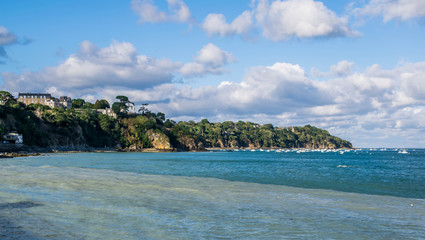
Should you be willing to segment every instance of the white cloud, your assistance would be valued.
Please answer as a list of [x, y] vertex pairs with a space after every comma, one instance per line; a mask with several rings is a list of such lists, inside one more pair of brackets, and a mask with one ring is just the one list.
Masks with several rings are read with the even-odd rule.
[[311, 74], [316, 77], [341, 77], [349, 75], [352, 73], [352, 69], [354, 66], [355, 65], [354, 62], [350, 62], [346, 60], [344, 60], [339, 62], [335, 65], [332, 65], [329, 72], [321, 72], [314, 68], [311, 69]]
[[192, 21], [191, 13], [187, 5], [181, 0], [167, 0], [170, 12], [169, 13], [159, 10], [157, 6], [155, 6], [152, 0], [132, 0], [131, 3], [132, 8], [140, 17], [139, 23], [143, 23], [148, 22], [152, 23], [171, 22], [178, 22], [187, 23]]
[[219, 86], [215, 87], [210, 86], [193, 89], [187, 86], [176, 90], [174, 94], [170, 96], [170, 103], [161, 105], [167, 110], [162, 110], [175, 115], [204, 115], [213, 116], [218, 113], [227, 114], [243, 115], [248, 114], [269, 114], [282, 113], [294, 111], [298, 108], [330, 103], [331, 99], [326, 95], [321, 93], [312, 80], [308, 79], [304, 71], [300, 66], [287, 63], [277, 63], [271, 66], [261, 66], [252, 68], [240, 83], [230, 82], [222, 82]]
[[[139, 54], [134, 46], [130, 43], [113, 41], [109, 46], [101, 48], [88, 41], [83, 41], [78, 52], [70, 56], [62, 63], [57, 66], [47, 67], [43, 71], [33, 72], [25, 72], [21, 74], [6, 72], [0, 73], [4, 83], [3, 87], [14, 93], [21, 92], [48, 92], [57, 95], [68, 95], [72, 97], [84, 97], [88, 99], [108, 93], [108, 89], [116, 91], [127, 91], [132, 88], [139, 93], [144, 89], [170, 84], [177, 74], [181, 74], [185, 77], [199, 77], [209, 74], [221, 74], [225, 72], [224, 65], [237, 60], [232, 54], [221, 49], [211, 43], [204, 46], [194, 58], [194, 62], [184, 64], [164, 59], [158, 59]], [[159, 90], [164, 91], [163, 86]]]
[[[329, 9], [321, 1], [307, 0], [273, 0], [270, 4], [268, 0], [251, 0], [251, 9], [244, 11], [231, 22], [227, 22], [225, 15], [221, 13], [212, 13], [208, 14], [199, 26], [204, 31], [210, 36], [218, 35], [224, 37], [236, 35], [240, 35], [245, 38], [249, 38], [251, 33], [254, 33], [255, 28], [261, 28], [264, 37], [273, 41], [283, 41], [288, 40], [294, 37], [299, 38], [312, 38], [323, 37], [327, 38], [338, 37], [354, 37], [360, 34], [352, 29], [348, 26], [348, 17], [340, 17], [335, 13]], [[187, 5], [181, 0], [167, 0], [169, 8], [169, 12], [162, 11], [154, 4], [153, 0], [132, 0], [131, 4], [133, 9], [140, 17], [139, 23], [152, 22], [150, 23], [172, 22], [193, 23], [194, 21]]]
[[337, 75], [338, 76], [345, 76], [351, 74], [353, 66], [354, 66], [354, 62], [350, 62], [346, 60], [342, 61], [341, 61], [336, 65], [334, 65], [330, 67], [331, 72]]
[[4, 27], [2, 26], [0, 26], [0, 46], [3, 46], [15, 43], [17, 42], [17, 38], [14, 34]]
[[425, 1], [421, 0], [371, 0], [368, 4], [361, 8], [354, 9], [354, 13], [360, 15], [382, 16], [384, 22], [386, 22], [394, 19], [404, 21], [406, 20], [425, 17]]
[[278, 41], [287, 40], [292, 37], [304, 38], [321, 37], [330, 37], [353, 36], [359, 35], [354, 31], [348, 27], [348, 19], [343, 17], [338, 17], [335, 13], [330, 10], [321, 2], [310, 0], [285, 0], [287, 1], [276, 0], [269, 4], [267, 0], [259, 0], [256, 10], [256, 18], [263, 30], [263, 34], [265, 37], [274, 41]]
[[234, 56], [230, 53], [222, 50], [213, 44], [209, 43], [201, 49], [196, 57], [194, 57], [194, 62], [184, 64], [180, 70], [184, 77], [199, 77], [204, 75], [208, 73], [216, 74], [220, 74], [225, 71], [222, 67], [227, 64], [236, 60]]
[[213, 13], [208, 15], [203, 22], [201, 27], [210, 35], [231, 36], [235, 34], [239, 34], [246, 35], [250, 32], [254, 25], [253, 24], [252, 15], [251, 11], [247, 10], [240, 15], [230, 23], [230, 24], [226, 22], [226, 17], [222, 14], [215, 14]]
[[56, 67], [46, 67], [43, 71], [37, 72], [27, 72], [22, 74], [2, 73], [4, 81], [4, 87], [12, 91], [45, 91], [53, 87], [62, 91], [72, 91], [74, 95], [78, 95], [79, 91], [88, 92], [93, 92], [93, 89], [100, 86], [107, 86], [111, 87], [116, 86], [143, 88], [164, 83], [171, 82], [174, 73], [181, 65], [165, 59], [160, 60], [142, 55], [138, 55], [137, 51], [131, 43], [126, 42], [120, 43], [115, 41], [109, 46], [105, 48], [99, 48], [87, 40], [80, 44], [80, 51], [76, 54], [72, 55], [63, 63]]
[[195, 60], [200, 63], [213, 67], [219, 67], [227, 63], [231, 62], [235, 60], [234, 56], [232, 54], [222, 50], [213, 44], [209, 43], [201, 49], [198, 53], [199, 55], [195, 57]]
[[419, 100], [425, 100], [425, 83], [424, 78], [425, 70], [425, 61], [420, 63], [408, 63], [404, 65], [401, 69], [397, 71], [401, 84], [401, 90], [408, 96], [414, 99]]

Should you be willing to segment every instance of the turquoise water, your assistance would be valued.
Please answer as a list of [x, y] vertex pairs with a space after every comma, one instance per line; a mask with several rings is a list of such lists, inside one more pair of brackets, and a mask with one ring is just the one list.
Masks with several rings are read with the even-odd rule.
[[241, 152], [171, 153], [96, 153], [52, 154], [43, 156], [0, 160], [0, 239], [425, 239], [425, 150], [409, 150], [409, 154], [401, 154], [396, 151], [381, 151], [319, 152]]

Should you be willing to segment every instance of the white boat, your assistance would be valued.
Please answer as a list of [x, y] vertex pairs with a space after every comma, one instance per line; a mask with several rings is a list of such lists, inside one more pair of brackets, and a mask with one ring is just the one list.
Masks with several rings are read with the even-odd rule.
[[397, 152], [400, 154], [408, 154], [408, 152], [404, 149]]

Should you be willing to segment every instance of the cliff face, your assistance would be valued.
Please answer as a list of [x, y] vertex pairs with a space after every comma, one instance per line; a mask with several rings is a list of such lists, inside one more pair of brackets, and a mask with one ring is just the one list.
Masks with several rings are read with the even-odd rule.
[[193, 137], [189, 135], [184, 135], [186, 136], [182, 136], [177, 139], [178, 143], [176, 147], [183, 150], [190, 151], [199, 151], [204, 150], [204, 146], [202, 142], [196, 142], [194, 138]]
[[149, 139], [151, 142], [153, 148], [161, 150], [169, 150], [173, 149], [170, 143], [170, 141], [169, 137], [165, 135], [166, 134], [160, 132], [156, 132], [152, 130], [148, 130], [147, 134]]

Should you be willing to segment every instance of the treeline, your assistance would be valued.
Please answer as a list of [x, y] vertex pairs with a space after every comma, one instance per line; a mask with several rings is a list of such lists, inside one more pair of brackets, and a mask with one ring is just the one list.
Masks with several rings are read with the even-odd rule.
[[348, 141], [330, 135], [328, 131], [324, 130], [308, 125], [301, 127], [275, 127], [271, 124], [266, 124], [262, 125], [250, 122], [245, 122], [241, 121], [235, 122], [228, 121], [221, 123], [211, 123], [206, 119], [196, 123], [192, 121], [186, 122], [179, 122], [175, 127], [183, 130], [195, 137], [196, 141], [201, 143], [206, 147], [235, 148], [352, 148], [352, 144]]
[[164, 113], [156, 113], [149, 111], [146, 104], [141, 107], [138, 114], [127, 114], [125, 104], [128, 98], [121, 96], [116, 97], [121, 101], [113, 104], [114, 112], [118, 113], [116, 118], [96, 112], [95, 107], [110, 107], [105, 99], [92, 104], [77, 100], [71, 109], [53, 108], [38, 104], [31, 104], [27, 106], [10, 98], [2, 100], [0, 93], [0, 100], [4, 104], [0, 106], [0, 130], [2, 134], [12, 131], [16, 131], [22, 134], [26, 145], [41, 147], [64, 146], [75, 148], [82, 147], [107, 148], [118, 148], [137, 151], [146, 148], [154, 148], [166, 150], [178, 149], [183, 150], [202, 150], [209, 147], [232, 148], [352, 148], [351, 142], [332, 136], [326, 131], [312, 126], [279, 128], [269, 124], [261, 125], [249, 122], [234, 122], [228, 121], [221, 123], [212, 123], [205, 119], [199, 122], [190, 121], [177, 123], [172, 120], [166, 118]]

